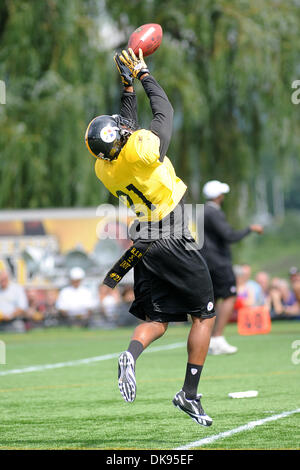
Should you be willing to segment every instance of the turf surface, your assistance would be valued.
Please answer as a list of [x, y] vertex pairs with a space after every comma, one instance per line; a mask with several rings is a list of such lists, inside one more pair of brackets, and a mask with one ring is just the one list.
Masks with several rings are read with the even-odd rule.
[[[124, 402], [117, 387], [117, 358], [90, 363], [32, 372], [7, 375], [1, 375], [4, 371], [36, 365], [52, 364], [120, 352], [126, 349], [132, 329], [99, 330], [65, 329], [36, 330], [25, 334], [0, 334], [7, 347], [7, 364], [0, 366], [0, 449], [171, 449], [280, 413], [300, 408], [300, 364], [292, 362], [292, 343], [300, 338], [300, 321], [282, 321], [273, 323], [270, 335], [238, 336], [236, 324], [228, 325], [226, 333], [228, 340], [239, 348], [239, 352], [231, 356], [208, 356], [203, 372], [199, 389], [203, 395], [202, 403], [205, 410], [215, 421], [209, 429], [199, 426], [186, 415], [175, 408], [171, 402], [174, 395], [182, 386], [186, 361], [186, 346], [145, 353], [138, 359], [137, 370], [138, 392], [136, 402], [129, 404]], [[300, 449], [300, 412], [292, 415], [214, 442], [201, 448], [212, 449]], [[179, 326], [170, 326], [165, 336], [156, 342], [152, 347], [185, 342], [189, 329], [188, 324]], [[258, 390], [258, 398], [234, 399], [228, 398], [228, 392]]]

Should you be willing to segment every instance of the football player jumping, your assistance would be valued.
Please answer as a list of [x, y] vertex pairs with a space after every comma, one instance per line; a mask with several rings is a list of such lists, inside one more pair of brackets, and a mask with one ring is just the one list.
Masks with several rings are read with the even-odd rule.
[[[134, 287], [135, 299], [129, 312], [144, 321], [135, 328], [127, 350], [120, 355], [118, 363], [118, 381], [121, 394], [126, 402], [133, 402], [136, 396], [135, 368], [137, 359], [146, 347], [165, 333], [169, 322], [187, 321], [187, 314], [191, 315], [192, 322], [187, 342], [188, 359], [184, 383], [181, 390], [174, 397], [173, 404], [186, 413], [199, 424], [209, 426], [213, 421], [203, 410], [197, 391], [201, 373], [206, 357], [215, 317], [213, 291], [211, 280], [207, 266], [189, 231], [184, 209], [183, 198], [187, 188], [183, 181], [177, 177], [171, 161], [166, 155], [172, 133], [173, 109], [165, 92], [149, 72], [140, 48], [138, 58], [131, 49], [113, 57], [125, 88], [121, 97], [121, 109], [118, 115], [101, 115], [91, 121], [86, 131], [85, 140], [89, 151], [96, 158], [95, 171], [97, 176], [111, 193], [120, 199], [135, 211], [137, 219], [133, 236], [134, 246], [113, 268], [104, 282], [112, 288], [134, 264]], [[149, 130], [139, 128], [137, 116], [137, 101], [133, 86], [134, 78], [140, 81], [149, 99], [153, 117]]]

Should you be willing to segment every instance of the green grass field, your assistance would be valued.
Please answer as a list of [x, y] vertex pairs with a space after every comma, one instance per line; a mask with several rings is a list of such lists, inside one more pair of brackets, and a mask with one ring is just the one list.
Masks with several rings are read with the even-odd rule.
[[[239, 353], [231, 356], [208, 356], [203, 372], [199, 389], [203, 395], [202, 403], [205, 410], [215, 421], [209, 429], [200, 426], [172, 405], [172, 397], [182, 386], [186, 361], [186, 347], [179, 344], [186, 341], [190, 325], [170, 326], [165, 336], [153, 344], [153, 348], [179, 343], [174, 349], [149, 350], [140, 357], [137, 364], [138, 391], [136, 401], [131, 404], [124, 402], [119, 392], [116, 379], [117, 371], [117, 361], [115, 357], [92, 362], [39, 370], [5, 375], [3, 373], [16, 368], [61, 363], [98, 356], [118, 353], [126, 349], [132, 330], [127, 328], [111, 330], [60, 329], [38, 330], [23, 334], [1, 334], [0, 339], [6, 343], [6, 365], [0, 365], [0, 449], [173, 449], [274, 415], [300, 408], [300, 364], [292, 362], [292, 354], [299, 358], [291, 344], [296, 340], [300, 340], [300, 321], [274, 322], [270, 335], [238, 336], [235, 323], [227, 327], [227, 339], [239, 348]], [[210, 444], [202, 445], [202, 449], [300, 449], [300, 412], [290, 415], [235, 434], [225, 438], [218, 438]], [[257, 398], [232, 399], [228, 397], [228, 392], [258, 390], [259, 394]]]

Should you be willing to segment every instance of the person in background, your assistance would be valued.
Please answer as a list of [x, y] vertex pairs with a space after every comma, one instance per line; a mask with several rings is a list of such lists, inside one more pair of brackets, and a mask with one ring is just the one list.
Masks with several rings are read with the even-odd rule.
[[118, 313], [118, 309], [121, 299], [120, 293], [118, 288], [112, 289], [102, 283], [99, 287], [100, 312], [105, 321], [112, 325], [116, 325], [117, 321]]
[[[236, 278], [237, 291], [237, 295], [235, 305], [235, 310], [246, 307], [269, 306], [268, 298], [265, 293], [260, 283], [255, 280], [250, 279], [251, 275], [251, 267], [246, 264], [238, 266], [234, 266], [234, 271]], [[262, 279], [264, 278], [262, 275]]]
[[294, 266], [292, 266], [289, 270], [289, 277], [291, 284], [292, 284], [297, 281], [300, 281], [300, 272], [298, 268]]
[[44, 325], [48, 327], [49, 326], [54, 326], [58, 325], [59, 321], [59, 314], [58, 310], [56, 306], [56, 302], [58, 297], [58, 293], [57, 289], [53, 288], [45, 291], [45, 304], [44, 321]]
[[91, 292], [87, 287], [82, 286], [82, 282], [85, 276], [84, 270], [79, 267], [75, 267], [70, 270], [69, 276], [70, 278], [70, 285], [62, 289], [59, 294], [56, 302], [56, 306], [62, 317], [72, 323], [78, 323], [84, 326], [86, 326], [91, 315], [96, 305]]
[[216, 180], [213, 180], [206, 183], [203, 188], [203, 194], [206, 200], [204, 208], [204, 242], [201, 253], [206, 261], [210, 272], [214, 290], [215, 302], [218, 303], [216, 321], [210, 342], [209, 349], [209, 354], [231, 354], [237, 351], [237, 347], [228, 344], [224, 336], [224, 330], [233, 313], [236, 299], [236, 281], [232, 265], [230, 245], [241, 240], [252, 232], [263, 234], [263, 227], [260, 225], [251, 225], [241, 230], [234, 230], [227, 221], [224, 213], [221, 208], [224, 200], [224, 196], [230, 191], [229, 185]]
[[294, 293], [298, 303], [299, 303], [300, 306], [300, 270], [296, 267], [291, 267], [289, 271], [289, 278], [291, 285], [292, 290]]
[[[300, 272], [298, 268], [294, 267], [292, 267], [289, 272], [291, 287], [294, 294], [299, 305], [300, 305]], [[299, 314], [300, 316], [300, 312], [299, 310]]]
[[239, 265], [234, 265], [233, 268], [234, 273], [236, 281], [236, 293], [235, 310], [248, 306], [249, 299], [248, 298], [248, 292], [246, 292], [245, 287], [245, 275], [244, 271], [243, 266]]
[[124, 326], [135, 325], [139, 323], [139, 320], [135, 317], [131, 315], [128, 315], [129, 310], [131, 305], [135, 298], [134, 292], [133, 285], [129, 284], [125, 284], [127, 285], [122, 286], [121, 293], [121, 301], [118, 307], [117, 326]]
[[280, 279], [276, 278], [272, 283], [272, 287], [270, 293], [271, 312], [272, 312], [274, 318], [278, 315], [291, 316], [300, 315], [300, 307], [295, 294], [291, 289], [288, 281], [284, 279]]
[[268, 304], [269, 303], [270, 295], [270, 285], [271, 279], [270, 281], [270, 276], [267, 272], [263, 271], [261, 271], [257, 273], [255, 279], [257, 283], [261, 286], [262, 291], [264, 300], [264, 304]]
[[7, 327], [20, 331], [25, 331], [25, 326], [23, 321], [24, 315], [25, 317], [28, 306], [28, 302], [24, 288], [16, 282], [11, 281], [9, 274], [6, 270], [0, 270], [0, 322], [4, 328]]
[[44, 300], [41, 298], [42, 296], [38, 289], [34, 288], [26, 289], [26, 293], [28, 302], [28, 306], [26, 314], [26, 318], [25, 321], [27, 329], [29, 329], [35, 326], [39, 326], [43, 325], [45, 307]]
[[249, 265], [241, 265], [238, 274], [236, 271], [237, 294], [237, 298], [243, 299], [243, 307], [250, 307], [255, 305], [255, 292], [252, 285], [249, 284], [251, 272], [251, 269]]
[[248, 306], [260, 306], [265, 304], [265, 299], [263, 290], [260, 284], [255, 280], [251, 279], [252, 271], [252, 267], [248, 264], [244, 264], [243, 263], [242, 268], [244, 275], [244, 288], [248, 295]]

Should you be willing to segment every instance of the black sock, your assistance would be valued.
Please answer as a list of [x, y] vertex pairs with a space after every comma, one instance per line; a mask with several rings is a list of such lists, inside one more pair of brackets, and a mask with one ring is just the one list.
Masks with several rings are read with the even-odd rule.
[[201, 365], [197, 365], [189, 363], [187, 363], [185, 380], [184, 383], [183, 388], [182, 388], [185, 393], [187, 399], [195, 399], [197, 395], [197, 390], [202, 370], [203, 366]]
[[136, 340], [132, 340], [130, 343], [128, 348], [127, 351], [131, 353], [133, 357], [135, 362], [139, 356], [143, 351], [144, 347], [142, 343]]

